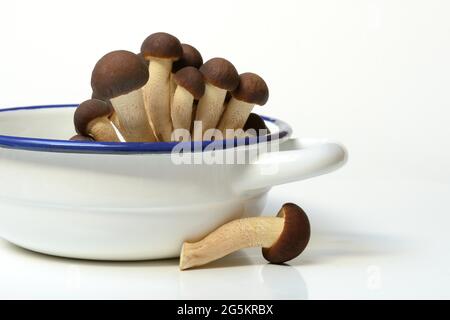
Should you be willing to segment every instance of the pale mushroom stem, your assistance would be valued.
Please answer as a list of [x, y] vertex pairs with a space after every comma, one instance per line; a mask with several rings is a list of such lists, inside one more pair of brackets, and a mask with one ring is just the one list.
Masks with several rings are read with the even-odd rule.
[[174, 75], [172, 72], [170, 75], [169, 86], [170, 84], [170, 88], [169, 103], [171, 107], [172, 105], [175, 93], [177, 86], [177, 85], [174, 79]]
[[173, 125], [174, 130], [179, 129], [185, 129], [188, 131], [190, 130], [192, 119], [192, 111], [194, 100], [194, 98], [192, 94], [181, 86], [177, 86], [171, 107], [171, 114]]
[[118, 130], [122, 132], [123, 128], [121, 128], [120, 121], [118, 116], [116, 112], [114, 111], [110, 117], [110, 120], [117, 129]]
[[[119, 140], [119, 142], [126, 142], [126, 141], [122, 134], [123, 130], [120, 125], [120, 122], [116, 112], [112, 112], [114, 113], [109, 118], [112, 123], [117, 136], [118, 136]], [[153, 139], [156, 140], [156, 138], [153, 133], [153, 129], [149, 128], [152, 130]]]
[[127, 142], [152, 142], [157, 141], [155, 137], [149, 123], [148, 123], [144, 107], [142, 91], [140, 90], [136, 90], [126, 94], [110, 99], [110, 101], [113, 106], [118, 122], [116, 125]]
[[226, 138], [230, 138], [226, 134], [226, 129], [239, 129], [243, 128], [255, 104], [245, 102], [234, 98], [233, 97], [227, 105], [219, 125], [218, 130], [222, 132]]
[[170, 111], [170, 78], [172, 65], [172, 61], [168, 59], [150, 59], [149, 70], [150, 75], [148, 83], [143, 88], [145, 106], [148, 118], [153, 127], [158, 140], [163, 141], [170, 141], [172, 132], [172, 125]]
[[89, 131], [90, 135], [92, 135], [96, 141], [111, 142], [120, 142], [120, 140], [118, 136], [115, 131], [113, 126], [107, 117], [99, 119], [93, 121], [93, 124], [88, 126], [87, 130]]
[[203, 96], [199, 101], [197, 109], [195, 121], [202, 121], [202, 136], [205, 131], [212, 128], [216, 128], [217, 124], [218, 124], [224, 110], [224, 104], [226, 93], [227, 91], [214, 86], [210, 84], [206, 83], [205, 88], [205, 92]]
[[255, 247], [262, 247], [267, 248], [272, 246], [278, 239], [284, 228], [284, 218], [276, 217], [255, 217], [236, 220], [230, 222], [220, 227], [208, 235], [203, 239], [195, 243], [184, 242], [180, 257], [180, 269], [182, 270], [205, 264], [223, 257], [233, 252], [244, 248]]

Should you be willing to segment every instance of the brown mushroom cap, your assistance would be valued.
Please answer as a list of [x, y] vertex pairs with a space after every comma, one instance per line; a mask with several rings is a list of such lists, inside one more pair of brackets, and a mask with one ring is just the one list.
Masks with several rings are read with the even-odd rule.
[[188, 44], [181, 44], [183, 52], [183, 54], [181, 58], [173, 63], [172, 70], [173, 74], [185, 67], [190, 66], [197, 68], [197, 69], [200, 68], [203, 63], [203, 59], [199, 51], [194, 47]]
[[77, 134], [70, 138], [70, 141], [96, 141], [90, 136], [86, 136]]
[[90, 99], [80, 104], [77, 108], [74, 115], [74, 123], [76, 131], [78, 134], [86, 136], [90, 134], [87, 131], [90, 122], [98, 118], [105, 117], [109, 117], [113, 113], [113, 109], [110, 104], [100, 100], [94, 99]]
[[243, 128], [244, 132], [245, 131], [252, 129], [256, 131], [257, 135], [259, 135], [259, 130], [267, 130], [267, 133], [271, 133], [270, 132], [264, 120], [258, 115], [254, 113], [250, 113], [250, 114]]
[[148, 66], [149, 65], [149, 61], [145, 59], [145, 58], [142, 52], [140, 52], [136, 54], [139, 58], [141, 58], [144, 63]]
[[91, 99], [96, 99], [101, 100], [101, 97], [97, 96], [99, 95], [97, 94], [93, 91], [91, 95]]
[[265, 259], [272, 263], [283, 263], [297, 257], [306, 247], [310, 238], [310, 224], [307, 216], [303, 210], [298, 206], [292, 203], [286, 203], [281, 208], [277, 216], [284, 218], [284, 228], [278, 240], [269, 248], [263, 248], [262, 252]]
[[167, 33], [162, 32], [158, 32], [150, 35], [146, 38], [142, 44], [141, 48], [141, 52], [144, 58], [148, 60], [152, 58], [170, 59], [175, 61], [181, 58], [183, 54], [183, 50], [180, 41], [174, 36]]
[[199, 99], [203, 96], [205, 89], [205, 85], [202, 73], [194, 67], [189, 66], [182, 69], [175, 73], [174, 78], [173, 78], [177, 85], [182, 87], [191, 93], [195, 100]]
[[213, 58], [204, 63], [199, 69], [202, 73], [206, 81], [210, 83], [215, 86], [228, 91], [232, 91], [236, 89], [239, 84], [239, 76], [236, 69], [232, 63], [225, 59], [221, 58]]
[[240, 75], [240, 80], [239, 85], [232, 93], [233, 97], [237, 99], [248, 103], [260, 105], [264, 105], [267, 101], [269, 97], [269, 90], [267, 85], [265, 81], [261, 77], [256, 74], [252, 73], [244, 73]]
[[96, 64], [92, 73], [91, 84], [95, 97], [107, 100], [129, 93], [142, 87], [147, 83], [149, 76], [148, 68], [145, 64], [142, 59], [132, 52], [121, 50], [111, 52], [102, 57]]

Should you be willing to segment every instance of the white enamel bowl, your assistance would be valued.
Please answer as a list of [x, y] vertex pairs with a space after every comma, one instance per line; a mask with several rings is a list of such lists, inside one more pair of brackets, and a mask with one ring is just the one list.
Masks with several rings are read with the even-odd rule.
[[[70, 142], [66, 139], [73, 134], [73, 105], [16, 108], [0, 110], [0, 237], [27, 249], [58, 256], [87, 259], [110, 260], [139, 260], [178, 257], [182, 241], [199, 239], [223, 223], [239, 217], [259, 215], [265, 204], [266, 194], [272, 186], [303, 179], [329, 172], [343, 165], [346, 160], [346, 150], [340, 145], [329, 141], [309, 139], [289, 139], [291, 128], [281, 121], [265, 118], [274, 134], [271, 141], [272, 150], [262, 151], [269, 143], [263, 142], [213, 151], [207, 151], [183, 154], [200, 157], [208, 155], [247, 155], [249, 159], [246, 164], [176, 164], [170, 151], [174, 144], [166, 143], [102, 143]], [[280, 151], [273, 151], [278, 145]]]

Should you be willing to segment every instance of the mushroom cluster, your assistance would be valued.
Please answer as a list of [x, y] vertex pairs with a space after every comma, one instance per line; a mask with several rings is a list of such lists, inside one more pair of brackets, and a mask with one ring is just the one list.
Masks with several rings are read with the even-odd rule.
[[113, 51], [102, 57], [96, 64], [93, 70], [91, 79], [92, 97], [79, 105], [74, 114], [74, 123], [77, 134], [71, 140], [118, 142], [146, 142], [169, 141], [190, 140], [207, 140], [240, 137], [269, 132], [264, 122], [259, 116], [251, 112], [255, 105], [265, 105], [269, 96], [269, 90], [264, 80], [255, 73], [243, 73], [239, 75], [232, 63], [223, 58], [213, 58], [203, 63], [203, 58], [199, 51], [189, 44], [182, 44], [176, 37], [160, 31], [149, 36], [143, 41], [140, 54], [123, 50]]

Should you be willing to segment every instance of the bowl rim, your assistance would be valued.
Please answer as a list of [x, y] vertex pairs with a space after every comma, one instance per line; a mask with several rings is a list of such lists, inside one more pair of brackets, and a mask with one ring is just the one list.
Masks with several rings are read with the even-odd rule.
[[[16, 149], [33, 151], [73, 153], [130, 154], [163, 153], [170, 153], [175, 146], [181, 147], [185, 150], [193, 152], [204, 151], [208, 146], [208, 151], [213, 148], [222, 149], [251, 145], [263, 142], [278, 140], [289, 137], [292, 133], [292, 129], [290, 125], [281, 120], [271, 117], [260, 115], [264, 121], [272, 123], [278, 128], [278, 132], [273, 133], [260, 137], [249, 137], [215, 141], [181, 142], [113, 142], [79, 141], [35, 138], [6, 135], [0, 135], [0, 148]], [[46, 105], [24, 106], [0, 109], [0, 114], [7, 112], [12, 112], [48, 109], [77, 108], [79, 104], [55, 104], [51, 105]]]

